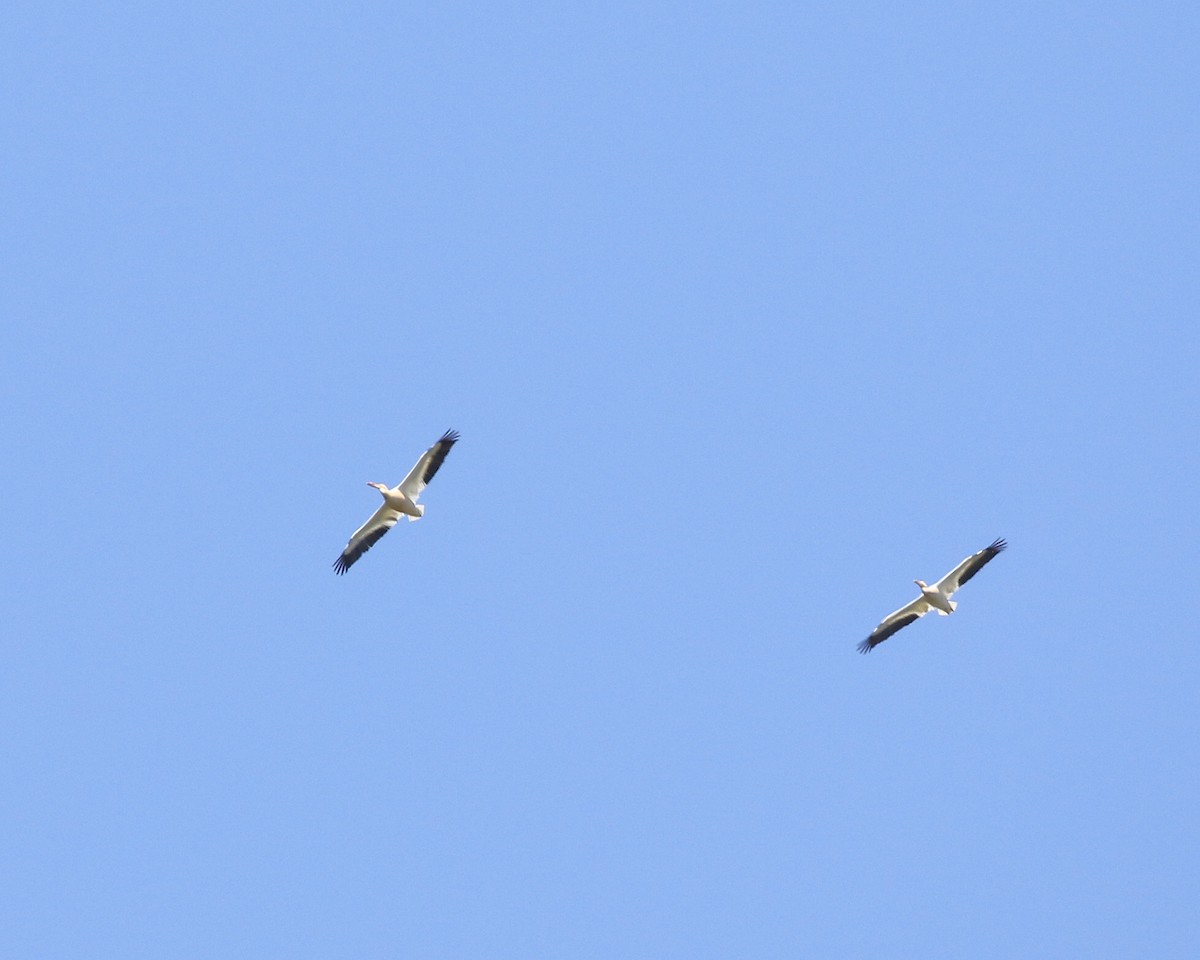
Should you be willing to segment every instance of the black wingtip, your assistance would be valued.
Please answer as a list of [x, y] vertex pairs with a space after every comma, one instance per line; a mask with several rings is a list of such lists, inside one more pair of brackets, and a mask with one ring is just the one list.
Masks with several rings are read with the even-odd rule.
[[999, 538], [993, 542], [988, 549], [996, 552], [1000, 552], [1007, 548], [1008, 544], [1005, 538]]
[[457, 430], [449, 429], [439, 438], [439, 443], [445, 443], [452, 445], [460, 439], [460, 434]]
[[349, 564], [346, 563], [344, 556], [340, 556], [334, 563], [333, 567], [337, 575], [341, 576], [345, 574], [349, 568]]
[[856, 648], [860, 654], [868, 654], [873, 648], [874, 644], [871, 643], [871, 638], [869, 637], [859, 643]]

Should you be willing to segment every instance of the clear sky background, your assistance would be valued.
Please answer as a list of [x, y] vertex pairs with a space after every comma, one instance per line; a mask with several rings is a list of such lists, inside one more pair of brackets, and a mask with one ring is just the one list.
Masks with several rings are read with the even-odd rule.
[[[618, 3], [261, 4], [19, 3], [4, 14], [2, 341], [4, 670], [0, 670], [0, 953], [20, 958], [394, 958], [1194, 957], [1200, 955], [1198, 785], [1198, 234], [1197, 11], [1188, 2]], [[342, 579], [330, 567], [350, 534], [379, 504], [365, 480], [393, 482], [448, 427], [463, 435], [425, 496], [426, 519], [396, 528]], [[1002, 535], [1012, 546], [964, 589], [953, 618], [926, 617], [863, 658], [854, 645], [927, 581]]]

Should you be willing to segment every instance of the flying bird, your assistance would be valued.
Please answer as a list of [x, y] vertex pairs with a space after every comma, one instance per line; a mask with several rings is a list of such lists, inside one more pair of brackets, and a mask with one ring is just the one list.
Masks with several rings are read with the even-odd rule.
[[913, 581], [921, 590], [920, 597], [887, 616], [857, 648], [860, 653], [866, 653], [901, 629], [933, 610], [944, 616], [954, 612], [958, 603], [949, 598], [973, 577], [992, 559], [1008, 545], [1003, 538], [996, 540], [988, 547], [966, 558], [951, 571], [931, 586], [920, 580]]
[[435, 444], [425, 451], [405, 478], [394, 487], [389, 488], [384, 483], [368, 482], [369, 486], [376, 488], [384, 498], [384, 503], [352, 536], [333, 566], [338, 575], [345, 574], [352, 565], [396, 524], [401, 515], [406, 515], [411, 523], [424, 515], [425, 506], [416, 501], [437, 472], [460, 435], [456, 430], [448, 430]]

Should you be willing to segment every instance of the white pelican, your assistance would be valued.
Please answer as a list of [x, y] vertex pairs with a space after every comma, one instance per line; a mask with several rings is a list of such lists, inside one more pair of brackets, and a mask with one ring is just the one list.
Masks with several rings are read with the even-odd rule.
[[338, 575], [342, 575], [389, 530], [395, 525], [403, 513], [412, 522], [424, 515], [424, 505], [417, 503], [418, 497], [437, 472], [451, 448], [460, 437], [457, 431], [449, 430], [422, 455], [403, 481], [391, 488], [382, 483], [367, 482], [382, 494], [385, 503], [352, 536], [333, 566]]
[[931, 586], [920, 580], [913, 581], [921, 590], [920, 597], [887, 616], [857, 648], [862, 653], [866, 653], [904, 627], [935, 609], [942, 616], [948, 615], [956, 609], [958, 603], [950, 599], [951, 595], [971, 579], [977, 572], [1008, 545], [1003, 538], [996, 540], [988, 547], [966, 558], [950, 572]]

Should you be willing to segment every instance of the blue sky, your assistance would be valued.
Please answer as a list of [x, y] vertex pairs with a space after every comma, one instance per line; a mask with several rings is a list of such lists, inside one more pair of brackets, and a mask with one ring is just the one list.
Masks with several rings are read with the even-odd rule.
[[[619, 4], [19, 4], [5, 16], [3, 315], [6, 667], [0, 674], [4, 954], [25, 957], [662, 958], [1196, 956], [1197, 874], [1197, 378], [1196, 10], [1175, 3]], [[343, 579], [330, 564], [379, 499], [364, 480], [394, 482], [450, 426], [463, 436], [426, 494], [426, 519], [394, 530]], [[1012, 546], [964, 589], [954, 618], [926, 617], [863, 658], [853, 646], [915, 590], [1000, 535]]]

